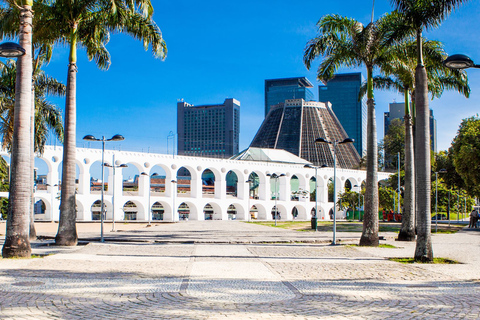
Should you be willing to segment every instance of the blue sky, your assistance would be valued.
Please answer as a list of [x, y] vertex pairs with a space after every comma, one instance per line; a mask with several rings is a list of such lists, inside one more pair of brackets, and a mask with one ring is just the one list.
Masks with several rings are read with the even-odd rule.
[[[309, 72], [301, 61], [306, 42], [316, 35], [316, 22], [325, 14], [338, 14], [354, 18], [366, 24], [370, 21], [372, 1], [289, 1], [285, 0], [269, 1], [248, 0], [240, 1], [212, 1], [152, 0], [155, 10], [154, 19], [162, 31], [169, 52], [165, 61], [154, 59], [151, 53], [144, 51], [142, 43], [124, 35], [113, 35], [107, 47], [111, 55], [112, 64], [108, 71], [100, 71], [93, 62], [88, 61], [83, 50], [78, 53], [77, 96], [77, 146], [99, 147], [98, 143], [89, 144], [81, 140], [85, 134], [110, 137], [118, 133], [125, 136], [125, 141], [106, 146], [125, 150], [163, 153], [167, 152], [167, 137], [170, 131], [176, 132], [176, 103], [179, 98], [195, 105], [222, 103], [225, 98], [235, 98], [241, 102], [241, 118], [240, 149], [247, 148], [263, 120], [264, 80], [272, 78], [306, 76], [316, 86], [312, 89], [317, 97], [316, 69], [321, 61], [318, 59]], [[426, 34], [428, 38], [443, 41], [448, 53], [465, 53], [480, 62], [478, 34], [480, 27], [480, 2], [470, 1], [450, 16], [441, 27]], [[438, 125], [438, 150], [448, 149], [462, 119], [478, 113], [477, 104], [480, 86], [480, 70], [469, 69], [468, 73], [472, 90], [471, 99], [465, 99], [456, 93], [448, 92], [441, 98], [431, 102]], [[378, 138], [383, 139], [383, 112], [387, 111], [389, 102], [403, 101], [403, 96], [395, 92], [376, 92]], [[58, 47], [50, 64], [46, 69], [47, 73], [66, 83], [68, 48]], [[391, 10], [390, 1], [375, 1], [375, 18]], [[365, 74], [365, 69], [341, 69], [340, 72], [360, 71]], [[63, 109], [64, 99], [53, 99]]]

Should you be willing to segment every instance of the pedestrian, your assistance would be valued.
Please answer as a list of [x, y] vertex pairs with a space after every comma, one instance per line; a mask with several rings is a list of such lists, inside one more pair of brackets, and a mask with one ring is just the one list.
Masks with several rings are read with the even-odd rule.
[[477, 223], [479, 219], [479, 215], [477, 211], [476, 210], [472, 210], [471, 214], [470, 212], [470, 217], [469, 228], [477, 228]]
[[383, 221], [385, 221], [387, 217], [386, 218], [386, 214], [385, 209], [383, 209], [382, 213], [383, 219]]

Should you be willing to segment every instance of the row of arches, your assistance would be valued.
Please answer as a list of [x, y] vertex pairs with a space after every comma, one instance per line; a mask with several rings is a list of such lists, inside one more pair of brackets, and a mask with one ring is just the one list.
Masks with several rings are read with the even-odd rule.
[[[114, 212], [112, 205], [109, 201], [104, 201], [105, 220], [113, 220], [115, 215], [115, 220], [134, 221], [164, 221], [195, 220], [274, 220], [276, 215], [277, 220], [285, 219], [290, 220], [296, 219], [303, 220], [309, 220], [314, 213], [315, 207], [306, 210], [304, 206], [297, 205], [289, 209], [284, 205], [280, 204], [270, 207], [259, 204], [254, 204], [249, 206], [249, 210], [244, 210], [242, 205], [233, 203], [223, 210], [222, 206], [215, 202], [205, 204], [203, 208], [199, 208], [194, 204], [190, 202], [183, 202], [179, 204], [173, 216], [169, 205], [156, 200], [151, 206], [149, 212], [148, 208], [143, 208], [141, 204], [135, 201], [129, 201], [123, 204], [119, 213]], [[91, 204], [89, 212], [90, 216], [77, 216], [78, 220], [89, 221], [101, 220], [101, 200], [96, 200]], [[41, 199], [35, 201], [35, 214], [38, 215], [44, 214], [50, 204], [46, 201]], [[325, 215], [321, 216], [322, 208], [319, 209], [321, 219], [326, 219]], [[77, 201], [77, 212], [85, 212], [82, 210], [78, 210], [79, 203]]]
[[[100, 206], [94, 204], [100, 197], [103, 182], [104, 190], [104, 199], [107, 207], [106, 218], [114, 218], [118, 220], [178, 220], [183, 217], [190, 219], [251, 219], [250, 209], [257, 213], [252, 216], [261, 219], [272, 219], [272, 209], [276, 204], [281, 219], [308, 219], [316, 197], [320, 211], [328, 219], [326, 212], [332, 207], [333, 193], [351, 189], [357, 191], [366, 178], [365, 171], [342, 169], [338, 169], [335, 181], [336, 190], [333, 190], [333, 168], [307, 168], [304, 164], [260, 161], [248, 161], [153, 154], [106, 150], [105, 158], [112, 167], [105, 167], [104, 175], [99, 175], [102, 156], [101, 150], [95, 149], [77, 148], [76, 158], [77, 172], [76, 188], [77, 216], [78, 220], [89, 220], [96, 219], [100, 213], [92, 214]], [[38, 169], [35, 197], [43, 202], [44, 214], [43, 220], [59, 220], [59, 215], [62, 147], [46, 146], [44, 154], [38, 158], [44, 162], [42, 170], [39, 164]], [[388, 177], [379, 173], [379, 180]]]
[[[183, 166], [173, 170], [164, 164], [157, 164], [146, 170], [137, 163], [116, 161], [115, 168], [106, 166], [102, 178], [101, 172], [101, 162], [97, 160], [90, 164], [89, 159], [84, 159], [85, 164], [90, 166], [82, 168], [77, 162], [77, 184], [78, 194], [96, 194], [101, 192], [102, 186], [107, 194], [119, 193], [123, 196], [142, 196], [149, 192], [153, 196], [169, 196], [173, 188], [180, 197], [226, 198], [245, 198], [240, 186], [249, 183], [250, 192], [252, 197], [262, 199], [262, 195], [259, 188], [262, 183], [267, 184], [265, 200], [279, 198], [279, 194], [285, 186], [291, 191], [287, 196], [293, 201], [297, 201], [313, 192], [316, 177], [312, 177], [307, 181], [304, 173], [288, 173], [280, 179], [288, 181], [277, 181], [272, 177], [265, 177], [268, 172], [259, 172], [254, 169], [250, 172], [233, 169], [227, 171], [223, 168], [219, 169], [212, 167], [203, 168], [199, 166], [195, 168], [190, 166]], [[57, 166], [57, 171], [54, 175], [50, 170], [51, 165], [47, 165], [44, 158], [37, 158], [37, 162], [43, 162], [44, 166], [36, 165], [49, 172], [38, 172], [35, 182], [36, 190], [41, 191], [47, 191], [50, 187], [57, 191], [61, 183], [61, 160]], [[350, 177], [346, 179], [337, 179], [338, 190], [361, 184], [357, 177]], [[333, 177], [326, 176], [319, 179], [319, 187], [325, 184], [323, 180], [328, 179], [327, 183], [333, 183]], [[58, 180], [50, 181], [57, 176]], [[53, 156], [53, 161], [57, 160]]]

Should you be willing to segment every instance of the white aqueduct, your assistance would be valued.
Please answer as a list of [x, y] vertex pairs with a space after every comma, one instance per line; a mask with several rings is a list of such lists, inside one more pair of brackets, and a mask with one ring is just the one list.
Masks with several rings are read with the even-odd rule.
[[[116, 221], [127, 220], [131, 218], [126, 207], [134, 208], [136, 221], [146, 221], [152, 218], [151, 212], [161, 207], [163, 221], [177, 221], [187, 213], [190, 220], [220, 219], [225, 220], [233, 218], [240, 220], [247, 220], [251, 218], [250, 211], [259, 220], [272, 220], [276, 203], [280, 220], [309, 220], [315, 209], [315, 201], [310, 200], [311, 185], [310, 181], [315, 174], [315, 169], [305, 168], [303, 164], [292, 164], [276, 162], [250, 161], [194, 157], [124, 151], [105, 150], [105, 159], [112, 159], [114, 153], [117, 165], [122, 163], [135, 166], [140, 174], [138, 180], [138, 191], [126, 193], [123, 189], [123, 168], [117, 168], [113, 177], [113, 169], [108, 167], [108, 188], [105, 192], [106, 220], [112, 220], [114, 212]], [[102, 153], [100, 149], [77, 148], [76, 157], [78, 179], [76, 200], [78, 221], [89, 221], [94, 220], [100, 197], [100, 191], [91, 191], [91, 182], [90, 167], [97, 161], [101, 163]], [[48, 172], [44, 190], [35, 190], [35, 201], [44, 201], [44, 214], [36, 214], [36, 220], [59, 221], [59, 190], [62, 155], [62, 147], [45, 146], [44, 155], [38, 156], [47, 164]], [[330, 220], [329, 210], [333, 207], [333, 202], [328, 202], [328, 181], [334, 177], [334, 168], [319, 168], [317, 172], [318, 212], [318, 220]], [[366, 178], [366, 172], [361, 170], [337, 169], [336, 193], [342, 192], [348, 180], [351, 186], [360, 186]], [[157, 165], [165, 171], [165, 185], [161, 192], [151, 191], [150, 176]], [[188, 170], [191, 176], [189, 192], [181, 192], [177, 185], [177, 172], [182, 168]], [[209, 168], [214, 176], [214, 190], [209, 194], [203, 192], [202, 173]], [[236, 174], [237, 183], [235, 192], [227, 192], [227, 174]], [[300, 196], [292, 197], [291, 179], [298, 179], [298, 190], [307, 190]], [[248, 190], [252, 188], [250, 178], [252, 173], [258, 175], [255, 196]], [[278, 178], [276, 192], [272, 192], [270, 175], [274, 173], [282, 176]], [[387, 179], [390, 174], [379, 172], [379, 180]], [[0, 197], [8, 197], [8, 192], [0, 192]], [[3, 152], [4, 157], [9, 155]]]

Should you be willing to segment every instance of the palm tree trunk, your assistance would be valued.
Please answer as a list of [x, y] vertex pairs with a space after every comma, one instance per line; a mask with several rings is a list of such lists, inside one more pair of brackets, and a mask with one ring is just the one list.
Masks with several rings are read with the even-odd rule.
[[[32, 86], [32, 92], [31, 113], [31, 117], [30, 138], [31, 148], [30, 161], [31, 169], [30, 167], [32, 177], [31, 182], [31, 193], [32, 191], [31, 197], [30, 204], [31, 202], [30, 211], [29, 236], [29, 240], [36, 240], [37, 237], [34, 222], [34, 204], [35, 200], [34, 193], [35, 183], [34, 179], [35, 175], [34, 171], [35, 169], [35, 145], [34, 141], [35, 121], [35, 92], [33, 84]], [[34, 54], [34, 50], [32, 50], [32, 58]]]
[[26, 52], [23, 56], [18, 58], [17, 65], [15, 96], [14, 127], [11, 158], [11, 175], [8, 212], [7, 224], [5, 241], [2, 251], [3, 258], [14, 257], [30, 257], [31, 253], [31, 248], [29, 240], [29, 232], [30, 210], [32, 190], [31, 188], [30, 141], [30, 127], [32, 72], [32, 23], [33, 17], [32, 6], [32, 1], [28, 1], [27, 5], [23, 5], [21, 10], [20, 17], [19, 44], [24, 48]]
[[404, 116], [405, 124], [405, 165], [404, 163], [405, 177], [404, 206], [404, 211], [402, 217], [402, 225], [398, 237], [399, 241], [415, 241], [415, 204], [414, 163], [413, 141], [412, 118], [410, 110], [408, 89], [406, 87], [405, 94], [405, 118]]
[[419, 62], [416, 68], [415, 87], [416, 122], [415, 153], [416, 179], [417, 221], [417, 239], [414, 260], [423, 262], [433, 261], [433, 253], [431, 239], [431, 191], [430, 136], [429, 119], [430, 115], [428, 101], [428, 91], [426, 70], [421, 59], [422, 45], [421, 30], [417, 34], [417, 49], [419, 53]]
[[72, 35], [70, 58], [67, 81], [66, 97], [64, 137], [61, 194], [60, 213], [59, 226], [55, 241], [57, 245], [73, 246], [77, 245], [78, 238], [76, 228], [76, 211], [75, 194], [76, 162], [75, 164], [76, 154], [76, 74], [77, 70], [76, 63], [76, 37]]
[[372, 78], [373, 69], [368, 67], [367, 68], [367, 107], [368, 111], [367, 122], [367, 171], [365, 197], [365, 208], [363, 230], [360, 242], [360, 246], [378, 246], [379, 242], [378, 233], [378, 177], [378, 165], [377, 142], [376, 125], [375, 108], [375, 104], [373, 96], [373, 76]]

